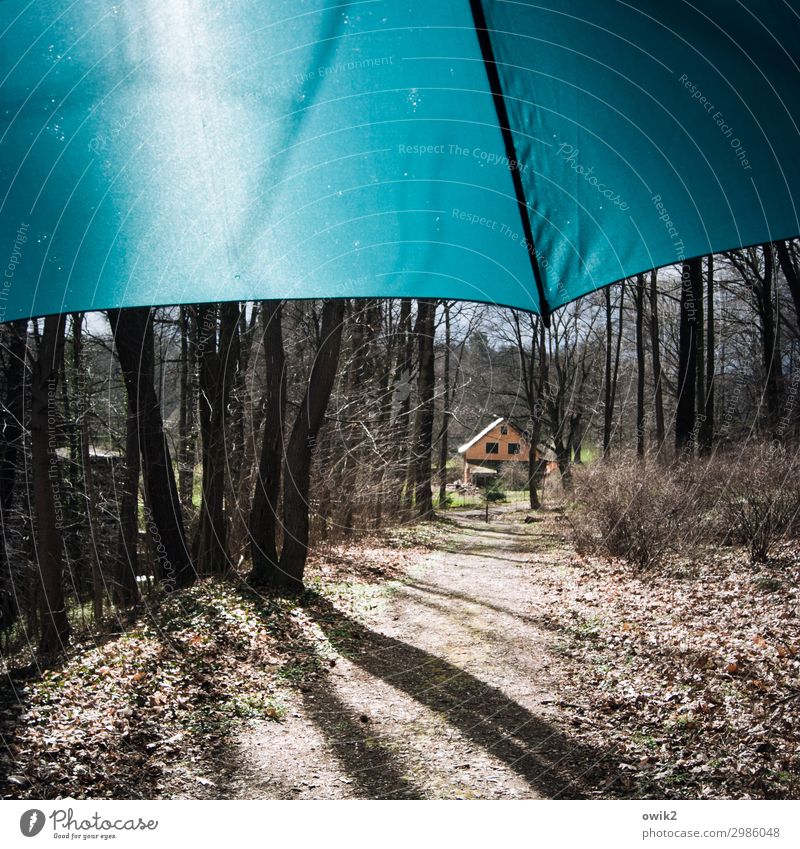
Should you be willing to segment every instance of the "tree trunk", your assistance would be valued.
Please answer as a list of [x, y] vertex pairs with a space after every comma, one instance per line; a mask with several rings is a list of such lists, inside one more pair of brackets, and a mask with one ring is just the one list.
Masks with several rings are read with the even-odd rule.
[[56, 514], [56, 501], [53, 485], [59, 474], [55, 453], [55, 435], [53, 427], [57, 411], [50, 406], [55, 402], [59, 368], [63, 355], [65, 314], [46, 316], [37, 358], [33, 365], [31, 385], [31, 442], [33, 487], [37, 529], [35, 551], [41, 583], [40, 602], [40, 652], [44, 657], [52, 658], [64, 648], [68, 635], [68, 625], [62, 575], [62, 545], [60, 529]]
[[24, 386], [28, 319], [8, 323], [2, 330], [8, 361], [5, 371], [5, 384], [6, 396], [0, 410], [0, 568], [2, 576], [0, 580], [0, 631], [8, 630], [19, 614], [18, 598], [15, 579], [11, 569], [6, 543], [10, 513], [13, 505], [18, 461], [23, 442]]
[[404, 297], [401, 301], [398, 329], [400, 340], [394, 386], [399, 388], [399, 407], [396, 418], [395, 436], [392, 448], [394, 459], [396, 485], [395, 489], [397, 503], [402, 505], [404, 510], [410, 511], [413, 500], [413, 487], [409, 471], [412, 465], [412, 453], [410, 449], [411, 401], [411, 382], [413, 366], [413, 348], [414, 336], [411, 326], [412, 300]]
[[580, 411], [570, 414], [570, 436], [569, 443], [572, 453], [572, 461], [574, 465], [582, 465], [582, 459], [583, 420], [583, 412]]
[[246, 439], [248, 414], [258, 425], [254, 432], [260, 431], [260, 412], [255, 416], [254, 405], [249, 397], [247, 380], [250, 375], [250, 357], [259, 310], [257, 304], [252, 305], [248, 322], [246, 303], [240, 303], [237, 331], [233, 338], [234, 354], [238, 351], [238, 369], [230, 391], [230, 399], [228, 405], [228, 438], [226, 452], [226, 484], [225, 499], [228, 522], [228, 550], [233, 562], [238, 563], [248, 550], [248, 517], [251, 507], [251, 472], [254, 466], [253, 439]]
[[635, 330], [636, 335], [637, 387], [637, 403], [636, 422], [637, 444], [637, 455], [642, 459], [645, 454], [645, 362], [644, 339], [644, 299], [645, 283], [643, 274], [639, 274], [636, 279], [635, 298], [636, 324]]
[[196, 311], [194, 307], [188, 305], [180, 307], [181, 360], [180, 365], [180, 402], [178, 436], [178, 485], [181, 501], [186, 511], [194, 511], [193, 499], [194, 467], [195, 461], [195, 414], [197, 406], [196, 385]]
[[604, 417], [603, 440], [603, 457], [607, 459], [610, 453], [610, 447], [613, 417], [612, 396], [612, 314], [610, 286], [604, 288], [606, 327], [605, 362], [604, 377]]
[[696, 360], [696, 399], [695, 408], [696, 422], [695, 427], [697, 448], [700, 453], [700, 436], [705, 416], [706, 393], [705, 380], [706, 363], [705, 358], [704, 296], [702, 270], [702, 259], [700, 265], [700, 285], [699, 292], [696, 302], [697, 345]]
[[531, 509], [535, 510], [541, 507], [538, 491], [540, 464], [537, 458], [537, 447], [540, 435], [538, 426], [530, 432], [530, 440], [528, 464], [528, 484], [529, 504]]
[[80, 442], [81, 465], [83, 473], [83, 485], [89, 541], [92, 583], [93, 614], [95, 622], [102, 620], [105, 589], [98, 547], [99, 543], [97, 528], [96, 505], [91, 460], [88, 417], [87, 418], [88, 397], [86, 385], [86, 373], [83, 360], [83, 313], [73, 313], [72, 318], [73, 350], [73, 364], [76, 380], [76, 399], [78, 418], [78, 437]]
[[[365, 519], [361, 498], [369, 499], [370, 495], [365, 474], [367, 466], [363, 453], [364, 431], [360, 423], [351, 421], [342, 425], [339, 430], [339, 443], [337, 481], [342, 492], [351, 493], [350, 497], [346, 498], [339, 509], [336, 523], [342, 534], [349, 535], [355, 530], [355, 518], [357, 513], [361, 519]], [[373, 312], [371, 308], [372, 301], [348, 303], [345, 311], [350, 349], [343, 390], [346, 396], [359, 402], [369, 395], [367, 373], [375, 364], [371, 361], [370, 350], [373, 339]], [[329, 505], [325, 505], [326, 514]]]
[[775, 311], [773, 306], [774, 278], [774, 260], [771, 243], [763, 245], [764, 265], [763, 290], [761, 294], [762, 342], [763, 361], [766, 378], [765, 390], [768, 420], [767, 425], [772, 434], [776, 431], [781, 416], [782, 398], [781, 400], [783, 382], [781, 356], [777, 339]]
[[451, 418], [450, 369], [451, 326], [450, 311], [450, 304], [447, 300], [443, 302], [445, 325], [445, 341], [443, 371], [443, 404], [442, 423], [439, 438], [439, 466], [438, 471], [439, 485], [438, 504], [441, 510], [447, 508], [447, 465], [449, 449], [449, 427]]
[[603, 458], [609, 458], [611, 441], [613, 429], [613, 419], [621, 350], [622, 333], [623, 327], [625, 286], [623, 281], [620, 287], [620, 297], [618, 311], [618, 330], [612, 369], [612, 357], [611, 350], [613, 334], [612, 329], [612, 317], [610, 287], [606, 287], [606, 341], [605, 400], [603, 442]]
[[[224, 508], [225, 485], [227, 412], [231, 389], [238, 366], [239, 347], [237, 334], [239, 314], [237, 301], [220, 304], [204, 304], [198, 307], [198, 347], [200, 402], [200, 416], [203, 466], [202, 483], [202, 499], [196, 546], [198, 573], [206, 575], [223, 573], [230, 566], [227, 547], [228, 523]], [[219, 339], [217, 333], [219, 315]]]
[[554, 439], [554, 446], [556, 454], [556, 460], [561, 478], [562, 486], [567, 493], [572, 492], [573, 486], [571, 467], [570, 448], [567, 442], [563, 438], [563, 434], [558, 434]]
[[542, 430], [543, 396], [548, 377], [548, 365], [544, 322], [537, 318], [532, 328], [530, 346], [530, 354], [526, 365], [522, 337], [521, 333], [517, 332], [517, 341], [521, 358], [528, 406], [531, 416], [530, 440], [528, 469], [529, 477], [528, 486], [530, 509], [538, 509], [543, 505], [538, 493], [543, 486], [546, 460], [536, 456]]
[[322, 424], [337, 372], [342, 333], [345, 304], [343, 299], [325, 300], [322, 318], [322, 340], [314, 360], [306, 391], [288, 441], [283, 476], [283, 518], [284, 538], [279, 565], [281, 582], [295, 589], [302, 587], [304, 571], [308, 553], [310, 471], [319, 430]]
[[791, 294], [795, 309], [797, 321], [800, 325], [800, 273], [795, 262], [787, 240], [781, 240], [775, 243], [779, 262]]
[[138, 515], [140, 468], [139, 443], [139, 431], [135, 400], [132, 395], [127, 395], [125, 461], [119, 511], [120, 531], [118, 540], [112, 596], [114, 603], [122, 607], [135, 604], [140, 597], [136, 580], [138, 573]]
[[665, 440], [665, 429], [662, 376], [660, 346], [660, 332], [658, 310], [657, 270], [652, 270], [650, 276], [650, 328], [654, 389], [654, 398], [656, 429], [657, 453], [661, 453]]
[[715, 350], [714, 279], [714, 257], [711, 253], [707, 259], [707, 290], [706, 313], [705, 377], [705, 391], [702, 423], [699, 429], [699, 450], [701, 454], [708, 454], [711, 450], [714, 438], [714, 416]]
[[215, 473], [217, 453], [214, 431], [220, 378], [217, 344], [218, 305], [208, 303], [197, 305], [197, 317], [198, 405], [201, 452], [201, 501], [197, 535], [194, 542], [193, 553], [198, 574], [209, 575], [220, 569], [220, 560], [225, 557], [224, 543], [218, 536], [222, 504], [216, 497], [219, 492], [219, 476]]
[[676, 453], [692, 454], [695, 446], [695, 410], [697, 367], [698, 325], [698, 302], [702, 297], [702, 266], [700, 258], [684, 262], [682, 271], [680, 311], [679, 355], [677, 394], [677, 406], [675, 424], [675, 439]]
[[417, 387], [417, 409], [414, 440], [414, 479], [415, 512], [419, 518], [432, 518], [434, 514], [432, 498], [431, 477], [431, 463], [434, 414], [435, 369], [434, 350], [435, 316], [436, 302], [429, 299], [419, 299], [415, 334], [418, 344], [419, 367]]
[[262, 341], [266, 367], [265, 412], [262, 445], [258, 473], [250, 516], [250, 543], [252, 566], [249, 581], [254, 584], [281, 583], [278, 569], [277, 528], [283, 453], [283, 440], [286, 404], [286, 367], [282, 333], [282, 301], [270, 300], [263, 303], [262, 316]]
[[161, 410], [154, 383], [154, 347], [151, 309], [147, 307], [108, 310], [109, 318], [129, 400], [136, 418], [146, 498], [146, 523], [155, 555], [157, 574], [167, 592], [193, 583], [195, 574], [187, 548], [180, 502], [168, 443], [164, 432]]

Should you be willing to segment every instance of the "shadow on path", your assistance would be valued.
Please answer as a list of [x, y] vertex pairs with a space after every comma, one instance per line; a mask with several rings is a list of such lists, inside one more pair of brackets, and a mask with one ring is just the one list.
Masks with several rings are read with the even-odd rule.
[[[415, 602], [434, 607], [444, 612], [448, 609], [447, 600], [458, 601], [471, 605], [476, 605], [500, 614], [514, 618], [526, 624], [539, 628], [543, 628], [556, 633], [563, 633], [563, 628], [557, 620], [547, 615], [529, 616], [504, 606], [492, 603], [481, 597], [470, 595], [453, 590], [443, 590], [432, 584], [417, 580], [404, 582], [400, 591]], [[406, 589], [415, 590], [419, 593], [436, 596], [439, 601], [433, 599], [425, 600], [421, 596], [406, 592]]]
[[[316, 677], [312, 686], [302, 688], [303, 704], [308, 716], [323, 734], [330, 749], [343, 769], [352, 780], [358, 796], [362, 798], [385, 799], [420, 799], [424, 797], [420, 790], [407, 779], [400, 764], [389, 749], [370, 733], [370, 727], [337, 694], [326, 672]], [[295, 646], [312, 653], [314, 648], [296, 640]]]
[[585, 798], [603, 789], [608, 782], [609, 771], [608, 754], [576, 741], [508, 697], [501, 691], [445, 660], [407, 643], [374, 631], [343, 613], [326, 599], [313, 592], [305, 596], [306, 609], [333, 643], [347, 658], [367, 672], [393, 686], [440, 715], [465, 736], [489, 752], [526, 780], [536, 793], [549, 798]]

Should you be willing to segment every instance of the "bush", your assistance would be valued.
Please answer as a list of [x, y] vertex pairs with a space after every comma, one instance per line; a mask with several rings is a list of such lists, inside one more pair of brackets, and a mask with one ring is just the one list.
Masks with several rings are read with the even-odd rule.
[[490, 488], [486, 490], [485, 495], [486, 500], [490, 502], [505, 502], [507, 497], [505, 491], [501, 490], [497, 488]]
[[723, 471], [717, 486], [717, 507], [719, 533], [747, 547], [752, 562], [764, 562], [780, 540], [797, 535], [800, 512], [800, 465], [796, 456], [779, 445], [750, 446], [736, 458], [729, 458], [719, 471]]
[[527, 462], [519, 462], [509, 461], [501, 464], [499, 471], [498, 480], [499, 485], [505, 490], [519, 491], [528, 489], [529, 479], [528, 473], [529, 469]]
[[575, 475], [575, 506], [570, 517], [578, 550], [584, 553], [602, 553], [624, 558], [643, 569], [657, 564], [676, 547], [679, 521], [685, 507], [684, 492], [670, 473], [650, 458], [645, 466], [635, 458], [614, 463], [597, 463]]
[[717, 454], [708, 459], [682, 461], [669, 467], [650, 458], [643, 464], [635, 458], [599, 463], [575, 473], [575, 503], [570, 517], [578, 550], [585, 553], [602, 553], [623, 558], [643, 568], [661, 563], [669, 552], [696, 552], [703, 545], [724, 543], [745, 545], [752, 562], [764, 561], [780, 540], [800, 536], [800, 459], [782, 446], [751, 444], [725, 455]]

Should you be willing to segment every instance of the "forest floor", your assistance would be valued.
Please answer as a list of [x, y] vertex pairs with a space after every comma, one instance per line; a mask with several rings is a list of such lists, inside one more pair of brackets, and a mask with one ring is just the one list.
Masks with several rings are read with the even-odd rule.
[[641, 574], [627, 564], [578, 556], [569, 542], [568, 522], [558, 509], [544, 511], [525, 524], [526, 511], [495, 509], [488, 525], [478, 511], [451, 511], [445, 521], [388, 532], [381, 538], [317, 553], [303, 598], [260, 597], [231, 581], [206, 581], [124, 626], [124, 632], [78, 646], [65, 665], [47, 672], [12, 670], [0, 695], [0, 727], [7, 750], [0, 754], [0, 784], [6, 797], [238, 798], [793, 798], [800, 792], [800, 631], [798, 620], [800, 564], [792, 551], [756, 569], [736, 550], [708, 552], [698, 561]]

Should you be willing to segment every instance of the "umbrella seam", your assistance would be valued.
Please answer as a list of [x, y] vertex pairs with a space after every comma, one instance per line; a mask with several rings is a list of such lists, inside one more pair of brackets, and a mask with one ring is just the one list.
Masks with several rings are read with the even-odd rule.
[[539, 298], [541, 315], [548, 327], [551, 311], [546, 294], [533, 235], [526, 197], [520, 174], [519, 164], [509, 118], [485, 15], [482, 6], [481, 0], [470, 0], [470, 6], [483, 61], [498, 119], [498, 123], [504, 143], [506, 156], [510, 173], [516, 196], [524, 234], [528, 244], [528, 253]]

